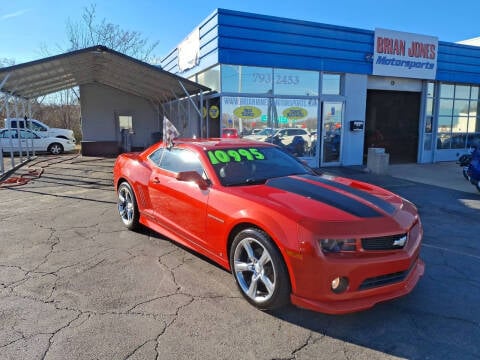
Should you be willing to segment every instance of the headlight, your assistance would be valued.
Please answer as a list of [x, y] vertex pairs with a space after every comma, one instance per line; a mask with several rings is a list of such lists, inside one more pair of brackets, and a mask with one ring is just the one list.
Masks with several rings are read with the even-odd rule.
[[356, 250], [356, 244], [355, 239], [321, 239], [320, 242], [321, 248], [324, 253], [336, 253], [340, 252], [349, 251], [351, 252]]

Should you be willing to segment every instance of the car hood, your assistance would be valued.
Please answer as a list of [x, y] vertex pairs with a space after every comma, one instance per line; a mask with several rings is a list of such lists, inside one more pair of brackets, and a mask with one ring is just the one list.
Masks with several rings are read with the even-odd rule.
[[261, 141], [263, 141], [269, 136], [263, 135], [247, 135], [243, 137], [245, 139]]
[[73, 130], [60, 128], [50, 128], [51, 131], [53, 131], [57, 133], [70, 134], [70, 135], [73, 134]]
[[336, 224], [335, 228], [338, 229], [338, 223], [343, 222], [358, 233], [366, 223], [386, 225], [390, 223], [399, 228], [408, 228], [415, 220], [417, 216], [414, 205], [385, 189], [366, 183], [345, 178], [325, 175], [295, 175], [270, 179], [265, 184], [259, 185], [232, 187], [231, 190], [240, 196], [261, 204], [270, 210], [280, 212], [293, 220], [311, 227], [316, 227], [320, 224]]

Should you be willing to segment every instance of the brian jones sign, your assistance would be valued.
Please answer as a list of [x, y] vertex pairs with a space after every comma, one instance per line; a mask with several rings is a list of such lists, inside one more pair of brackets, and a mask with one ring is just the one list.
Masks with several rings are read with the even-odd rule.
[[437, 67], [438, 39], [435, 37], [376, 28], [375, 33], [375, 37], [373, 67], [373, 75], [389, 76], [410, 78], [427, 79], [435, 79]]

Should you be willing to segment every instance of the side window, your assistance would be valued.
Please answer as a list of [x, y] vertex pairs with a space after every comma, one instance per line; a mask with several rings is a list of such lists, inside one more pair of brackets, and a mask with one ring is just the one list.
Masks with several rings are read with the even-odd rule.
[[34, 139], [38, 137], [33, 133], [29, 131], [21, 130], [20, 133], [20, 137], [23, 139]]
[[129, 115], [118, 115], [118, 119], [119, 127], [120, 131], [124, 130], [128, 130], [129, 132], [133, 133], [133, 117]]
[[161, 156], [163, 152], [163, 150], [165, 149], [161, 148], [159, 149], [158, 149], [149, 156], [149, 158], [155, 165], [159, 167], [160, 163]]
[[12, 125], [9, 127], [13, 128], [17, 128], [17, 121], [13, 120], [12, 120], [10, 124]]
[[18, 138], [17, 131], [15, 130], [5, 130], [7, 131], [3, 131], [1, 137], [4, 138], [11, 138], [15, 139]]
[[45, 127], [42, 125], [34, 121], [33, 122], [32, 120], [31, 125], [32, 130], [37, 131], [47, 131], [46, 127]]
[[204, 170], [202, 165], [197, 155], [193, 151], [175, 148], [168, 150], [164, 148], [160, 148], [151, 154], [149, 158], [153, 162], [159, 167], [165, 170], [176, 173], [186, 171], [195, 171], [204, 177]]

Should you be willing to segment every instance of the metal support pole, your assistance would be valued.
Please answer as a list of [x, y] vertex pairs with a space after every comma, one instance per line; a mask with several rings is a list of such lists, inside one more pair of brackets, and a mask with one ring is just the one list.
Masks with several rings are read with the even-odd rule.
[[188, 92], [181, 81], [179, 81], [179, 83], [181, 86], [186, 95], [187, 95], [190, 102], [194, 107], [196, 111], [200, 117], [202, 116], [201, 112], [197, 106], [196, 105], [191, 98], [190, 94]]
[[[205, 120], [204, 121], [203, 113], [201, 110], [200, 113], [201, 125], [202, 133], [202, 137], [208, 137], [209, 132], [208, 129], [208, 116], [205, 116]], [[202, 109], [203, 105], [203, 91], [200, 92], [199, 103], [199, 108]], [[205, 125], [206, 133], [207, 134], [203, 134], [203, 122], [206, 121], [206, 127]]]
[[10, 76], [11, 73], [10, 73], [6, 74], [6, 75], [0, 84], [0, 91], [8, 80]]
[[[29, 99], [27, 106], [28, 114], [28, 118], [31, 119], [32, 117], [31, 101]], [[35, 151], [33, 139], [31, 141], [32, 152], [32, 156], [35, 156]], [[32, 123], [30, 120], [30, 128], [32, 131]]]
[[[11, 127], [10, 122], [8, 122], [7, 127], [9, 130], [10, 136], [9, 140], [10, 148], [11, 166], [12, 170], [15, 166], [15, 163], [13, 149], [13, 140], [11, 136]], [[8, 95], [6, 99], [6, 111], [7, 119], [11, 117], [9, 104], [8, 102], [10, 95]]]
[[[22, 134], [20, 124], [20, 119], [18, 109], [18, 97], [15, 97], [14, 102], [15, 112], [15, 116], [17, 120], [17, 133], [18, 147], [19, 153], [20, 163], [23, 163], [23, 152], [21, 140], [22, 140]], [[26, 128], [26, 123], [25, 126]]]

